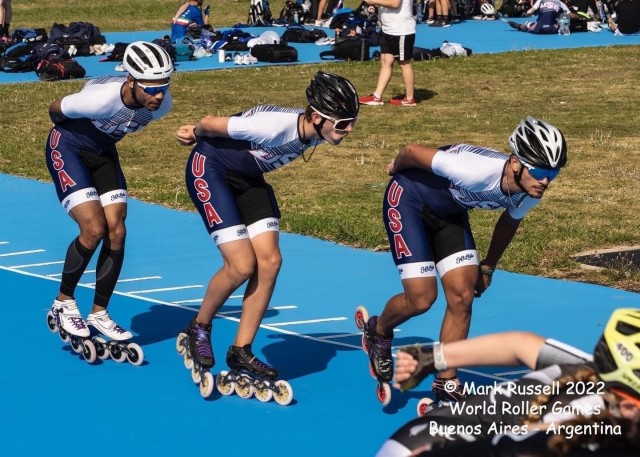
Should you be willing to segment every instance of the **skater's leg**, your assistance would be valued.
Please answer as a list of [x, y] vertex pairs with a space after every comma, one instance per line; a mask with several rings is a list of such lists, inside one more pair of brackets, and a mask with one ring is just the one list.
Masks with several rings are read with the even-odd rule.
[[100, 202], [95, 200], [85, 202], [73, 208], [69, 213], [78, 225], [80, 232], [79, 236], [72, 241], [68, 248], [66, 255], [62, 274], [60, 290], [57, 299], [62, 301], [73, 299], [76, 287], [95, 251], [106, 231], [106, 224], [104, 212]]
[[[472, 311], [472, 306], [474, 295], [474, 289], [477, 279], [478, 270], [477, 266], [471, 265], [449, 270], [442, 278], [442, 282], [445, 295], [447, 302], [447, 306], [441, 328], [440, 337], [441, 342], [446, 343], [466, 339], [469, 331]], [[447, 370], [439, 373], [439, 377], [446, 378], [456, 376], [456, 370]]]
[[422, 277], [420, 278], [409, 278], [402, 281], [404, 292], [396, 295], [389, 299], [378, 319], [376, 328], [376, 332], [380, 335], [386, 337], [392, 337], [394, 329], [411, 318], [419, 315], [429, 310], [432, 305], [435, 301], [437, 296], [437, 283], [435, 277]]
[[239, 327], [234, 344], [236, 346], [241, 347], [252, 343], [254, 339], [272, 296], [277, 278], [282, 262], [281, 254], [278, 246], [279, 238], [279, 231], [267, 231], [252, 238], [251, 242], [256, 256], [257, 266], [248, 283], [244, 296], [242, 313]]
[[127, 203], [110, 204], [104, 208], [104, 212], [108, 229], [108, 233], [104, 237], [102, 246], [97, 263], [95, 293], [94, 302], [92, 313], [96, 313], [106, 309], [114, 290], [122, 268], [124, 257], [124, 248], [126, 236], [125, 220], [127, 212]]
[[215, 314], [237, 288], [250, 278], [256, 267], [256, 258], [250, 239], [242, 239], [225, 243], [218, 245], [223, 258], [223, 265], [210, 280], [198, 314], [196, 317], [196, 321], [201, 324], [209, 325], [212, 321]]

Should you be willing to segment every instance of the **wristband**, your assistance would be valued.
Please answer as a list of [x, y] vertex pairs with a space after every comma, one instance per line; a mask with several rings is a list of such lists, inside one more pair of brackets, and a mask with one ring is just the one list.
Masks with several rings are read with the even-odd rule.
[[479, 267], [482, 274], [486, 275], [491, 277], [493, 274], [495, 270], [494, 268], [487, 267], [485, 262], [484, 260], [479, 263]]

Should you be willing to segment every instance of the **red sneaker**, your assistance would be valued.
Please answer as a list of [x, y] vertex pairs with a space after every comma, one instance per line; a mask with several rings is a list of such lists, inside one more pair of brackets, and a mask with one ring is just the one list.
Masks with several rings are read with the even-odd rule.
[[359, 99], [359, 103], [361, 104], [377, 106], [383, 105], [384, 103], [380, 97], [376, 97], [373, 93], [369, 95], [364, 97], [360, 97]]
[[405, 97], [401, 98], [403, 99], [397, 98], [392, 99], [388, 102], [392, 105], [399, 106], [408, 106], [412, 107], [417, 105], [416, 104], [415, 99], [408, 99]]

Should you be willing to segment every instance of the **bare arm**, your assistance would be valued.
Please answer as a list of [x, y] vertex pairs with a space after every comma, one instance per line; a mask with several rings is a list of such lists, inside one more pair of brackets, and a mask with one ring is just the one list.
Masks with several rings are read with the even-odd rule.
[[521, 221], [520, 219], [515, 219], [510, 216], [507, 209], [505, 210], [500, 217], [495, 226], [489, 248], [485, 260], [485, 264], [491, 268], [494, 269], [513, 238]]
[[[505, 332], [482, 336], [450, 343], [442, 344], [442, 352], [447, 368], [461, 368], [471, 366], [489, 366], [493, 365], [510, 366], [525, 365], [531, 369], [535, 369], [537, 358], [546, 340], [541, 336], [528, 332]], [[396, 366], [394, 379], [395, 387], [399, 388], [401, 382], [407, 381], [415, 371], [419, 369], [417, 359], [401, 348], [396, 354]], [[435, 367], [430, 372], [438, 371]]]
[[402, 148], [393, 160], [387, 167], [387, 172], [391, 175], [404, 169], [413, 168], [421, 168], [430, 171], [433, 158], [440, 150], [433, 148], [417, 144], [408, 144]]
[[61, 103], [62, 99], [57, 99], [50, 104], [49, 109], [49, 114], [51, 121], [55, 124], [60, 124], [69, 119], [62, 112], [61, 107]]
[[180, 6], [175, 15], [173, 18], [174, 23], [184, 12], [188, 7], [189, 5], [189, 3], [184, 3], [184, 4]]
[[181, 126], [176, 133], [177, 141], [183, 145], [190, 145], [196, 142], [196, 137], [229, 137], [228, 129], [229, 117], [216, 117], [208, 115], [204, 117], [197, 123], [195, 125], [189, 124]]

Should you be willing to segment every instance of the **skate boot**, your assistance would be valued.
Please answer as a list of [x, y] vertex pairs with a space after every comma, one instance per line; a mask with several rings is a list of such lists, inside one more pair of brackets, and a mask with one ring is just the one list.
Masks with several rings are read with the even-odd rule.
[[[144, 360], [144, 354], [141, 347], [137, 344], [127, 342], [132, 338], [132, 334], [113, 321], [105, 309], [88, 315], [87, 323], [93, 330], [93, 334], [92, 339], [96, 347], [98, 358], [104, 360], [110, 357], [117, 362], [123, 362], [126, 358], [132, 365], [141, 365]], [[99, 335], [107, 336], [111, 341], [106, 340]]]
[[192, 379], [195, 384], [199, 384], [200, 393], [205, 398], [209, 397], [213, 391], [214, 383], [213, 375], [209, 371], [215, 363], [211, 342], [211, 336], [212, 324], [206, 325], [197, 322], [193, 319], [187, 328], [179, 334], [176, 345], [177, 350], [179, 354], [183, 355], [185, 367], [191, 370]]
[[279, 374], [275, 368], [260, 360], [253, 353], [250, 344], [241, 347], [233, 346], [228, 349], [226, 360], [231, 372], [222, 371], [217, 378], [218, 391], [224, 395], [230, 395], [234, 390], [240, 398], [249, 398], [254, 394], [259, 401], [267, 402], [274, 398], [279, 405], [289, 405], [293, 398], [293, 392], [289, 383], [283, 380], [275, 380]]
[[391, 348], [392, 338], [385, 338], [379, 335], [375, 329], [378, 320], [378, 316], [373, 316], [369, 319], [368, 312], [364, 306], [359, 306], [356, 310], [355, 317], [356, 325], [363, 331], [362, 342], [363, 350], [369, 355], [369, 368], [371, 376], [378, 381], [376, 391], [377, 397], [380, 402], [384, 406], [388, 405], [391, 399], [391, 389], [389, 384], [393, 377], [393, 360], [391, 352]]
[[432, 384], [432, 389], [437, 405], [447, 405], [453, 402], [457, 402], [465, 398], [462, 384], [457, 376], [447, 378], [443, 378], [437, 377]]
[[78, 310], [76, 301], [72, 299], [60, 301], [55, 299], [51, 308], [47, 313], [47, 325], [50, 331], [54, 333], [58, 333], [63, 342], [70, 342], [72, 348], [74, 352], [83, 354], [83, 356], [88, 363], [93, 363], [96, 359], [96, 349], [92, 341], [89, 339], [90, 331]]

